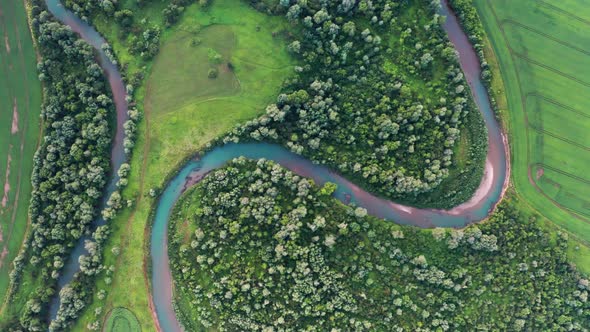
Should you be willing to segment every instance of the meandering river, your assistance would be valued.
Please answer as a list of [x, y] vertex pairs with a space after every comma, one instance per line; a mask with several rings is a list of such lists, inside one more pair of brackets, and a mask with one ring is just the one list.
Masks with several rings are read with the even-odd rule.
[[[164, 189], [156, 207], [150, 242], [152, 299], [159, 328], [163, 331], [181, 331], [181, 326], [176, 317], [173, 306], [173, 288], [167, 248], [167, 231], [169, 217], [174, 205], [182, 193], [212, 171], [221, 167], [234, 158], [243, 156], [254, 159], [263, 158], [274, 161], [300, 175], [311, 178], [319, 185], [329, 181], [339, 185], [333, 196], [344, 202], [352, 202], [367, 209], [371, 215], [399, 223], [424, 227], [460, 227], [485, 219], [500, 200], [507, 183], [508, 175], [507, 148], [505, 138], [496, 119], [485, 87], [480, 79], [481, 69], [478, 57], [445, 0], [440, 13], [447, 16], [444, 27], [459, 54], [459, 59], [475, 101], [484, 118], [488, 133], [489, 146], [484, 175], [480, 185], [472, 199], [450, 210], [420, 209], [395, 203], [372, 195], [326, 167], [314, 164], [308, 160], [278, 145], [263, 143], [252, 143], [230, 144], [218, 147], [197, 158], [187, 162]], [[49, 10], [61, 21], [69, 26], [98, 51], [100, 65], [107, 74], [114, 96], [117, 113], [117, 129], [112, 152], [113, 177], [106, 190], [105, 201], [113, 191], [117, 180], [116, 171], [125, 158], [122, 147], [123, 135], [122, 123], [127, 119], [127, 105], [125, 101], [125, 88], [116, 66], [110, 62], [101, 49], [104, 39], [90, 26], [62, 7], [59, 0], [46, 0]], [[78, 257], [84, 253], [83, 240], [74, 251], [58, 282], [60, 289], [71, 280], [75, 272], [79, 270]], [[51, 307], [52, 320], [57, 310], [60, 301], [56, 298]], [[97, 226], [105, 222], [100, 217], [93, 225]]]
[[[126, 158], [123, 145], [124, 135], [125, 137], [123, 125], [129, 118], [127, 113], [128, 107], [126, 100], [126, 89], [116, 65], [112, 63], [103, 51], [101, 47], [106, 41], [100, 34], [70, 11], [65, 9], [59, 0], [45, 0], [46, 4], [49, 10], [58, 20], [67, 25], [75, 32], [77, 33], [97, 51], [99, 64], [106, 74], [112, 93], [117, 115], [116, 118], [116, 130], [111, 150], [111, 177], [105, 189], [104, 196], [100, 204], [101, 210], [105, 207], [109, 197], [117, 189], [116, 184], [119, 179], [117, 171]], [[65, 265], [58, 280], [58, 290], [60, 290], [66, 285], [72, 281], [76, 272], [80, 270], [78, 260], [80, 256], [87, 253], [84, 247], [84, 242], [90, 239], [90, 236], [83, 236], [78, 242]], [[59, 309], [60, 301], [59, 296], [55, 296], [50, 303], [50, 317], [53, 321]], [[98, 217], [92, 224], [92, 230], [106, 223], [102, 217]]]

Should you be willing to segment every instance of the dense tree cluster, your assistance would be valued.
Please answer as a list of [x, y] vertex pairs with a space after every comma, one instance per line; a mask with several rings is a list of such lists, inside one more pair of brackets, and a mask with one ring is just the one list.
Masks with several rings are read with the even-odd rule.
[[[302, 1], [282, 1], [272, 11], [285, 13], [288, 20], [302, 32], [287, 47], [302, 63], [294, 69], [299, 74], [289, 81], [275, 103], [268, 106], [265, 115], [235, 128], [223, 141], [227, 143], [248, 140], [277, 141], [317, 162], [328, 164], [351, 178], [358, 179], [370, 190], [389, 197], [419, 203], [418, 195], [432, 191], [446, 178], [453, 163], [453, 149], [457, 144], [461, 130], [465, 126], [484, 133], [486, 129], [473, 103], [454, 49], [441, 26], [442, 19], [436, 12], [436, 2], [424, 1], [413, 2], [385, 0], [352, 2], [328, 1], [314, 3]], [[464, 190], [457, 193], [464, 201], [471, 196], [481, 177], [487, 143], [485, 135], [476, 135], [472, 141], [472, 176]], [[441, 207], [448, 207], [459, 202], [446, 199], [432, 204]]]
[[294, 331], [536, 331], [579, 330], [590, 328], [589, 286], [566, 261], [567, 240], [561, 235], [555, 241], [537, 226], [536, 221], [524, 218], [505, 201], [487, 223], [458, 230], [441, 229], [424, 230], [398, 225], [366, 216], [366, 210], [342, 205], [330, 197], [335, 187], [329, 184], [321, 188], [273, 163], [262, 160], [255, 162], [241, 158], [212, 173], [181, 199], [174, 210], [169, 230], [170, 240], [169, 250], [176, 288], [178, 313], [187, 330]]
[[55, 21], [45, 9], [43, 1], [32, 1], [32, 27], [42, 58], [38, 65], [39, 77], [44, 87], [44, 104], [42, 110], [44, 129], [42, 143], [34, 158], [34, 168], [32, 176], [33, 189], [30, 207], [31, 229], [26, 248], [15, 261], [15, 267], [11, 274], [12, 292], [16, 290], [26, 262], [33, 267], [29, 270], [39, 282], [37, 288], [30, 294], [20, 318], [20, 324], [25, 330], [40, 331], [46, 328], [47, 303], [54, 294], [56, 281], [71, 249], [80, 237], [89, 231], [89, 227], [98, 213], [97, 209], [109, 172], [109, 154], [111, 143], [111, 120], [114, 112], [114, 108], [103, 72], [96, 62], [92, 47], [77, 37], [70, 29]]
[[[100, 14], [101, 15], [112, 20], [119, 26], [122, 39], [128, 39], [129, 48], [132, 54], [138, 55], [147, 61], [152, 58], [159, 52], [161, 29], [160, 24], [168, 27], [176, 23], [179, 19], [187, 6], [195, 2], [195, 0], [173, 0], [167, 1], [168, 5], [162, 10], [163, 22], [157, 22], [153, 23], [147, 18], [137, 19], [134, 10], [140, 8], [151, 5], [157, 2], [156, 0], [139, 0], [132, 2], [128, 2], [113, 0], [64, 0], [65, 5], [84, 20], [88, 21]], [[206, 6], [209, 1], [198, 1], [202, 6]]]
[[493, 77], [493, 73], [485, 57], [484, 51], [485, 37], [485, 32], [476, 9], [471, 0], [448, 0], [448, 4], [457, 15], [459, 23], [466, 32], [480, 60], [482, 70], [481, 77], [488, 90], [488, 92], [492, 106], [497, 113], [498, 109], [497, 103], [494, 97], [495, 93], [491, 89], [491, 82]]
[[[104, 276], [107, 283], [110, 283], [110, 276], [115, 271], [114, 266], [103, 266], [103, 252], [105, 243], [110, 233], [110, 229], [108, 225], [104, 225], [99, 227], [92, 233], [92, 240], [84, 240], [84, 247], [89, 254], [80, 256], [79, 260], [80, 268], [80, 272], [75, 277], [73, 281], [62, 288], [59, 293], [60, 301], [60, 305], [56, 317], [51, 323], [49, 327], [49, 331], [65, 331], [78, 318], [80, 314], [85, 308], [93, 293], [95, 277], [100, 275]], [[100, 325], [98, 321], [91, 324], [96, 329], [88, 328], [95, 331]]]

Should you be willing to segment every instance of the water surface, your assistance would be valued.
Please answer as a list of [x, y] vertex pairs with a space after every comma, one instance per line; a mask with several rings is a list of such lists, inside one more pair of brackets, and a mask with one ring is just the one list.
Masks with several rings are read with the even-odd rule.
[[[79, 35], [95, 49], [97, 55], [98, 63], [106, 74], [112, 93], [116, 110], [116, 129], [114, 138], [112, 144], [110, 162], [111, 160], [111, 177], [105, 189], [104, 195], [100, 205], [101, 211], [106, 205], [106, 203], [111, 194], [117, 189], [116, 184], [119, 179], [117, 171], [126, 158], [123, 145], [123, 140], [125, 135], [123, 126], [124, 122], [128, 120], [126, 96], [125, 86], [116, 65], [111, 62], [103, 51], [101, 47], [105, 42], [104, 38], [89, 25], [80, 19], [72, 12], [64, 8], [59, 0], [45, 0], [46, 4], [49, 11], [61, 22], [68, 26]], [[74, 276], [80, 269], [78, 258], [87, 252], [84, 247], [84, 242], [92, 238], [89, 236], [83, 236], [78, 242], [71, 254], [63, 269], [57, 282], [58, 292], [66, 285], [73, 280]], [[52, 320], [56, 317], [60, 304], [60, 300], [59, 296], [54, 296], [50, 303], [50, 319]], [[102, 217], [98, 217], [92, 224], [92, 230], [106, 223]]]
[[[501, 130], [495, 118], [485, 87], [480, 79], [481, 71], [479, 60], [456, 18], [449, 9], [446, 0], [442, 0], [441, 13], [447, 17], [444, 27], [458, 52], [460, 63], [470, 87], [474, 100], [483, 116], [488, 132], [489, 145], [484, 176], [478, 190], [471, 200], [450, 210], [422, 209], [401, 205], [372, 195], [324, 166], [314, 164], [301, 156], [297, 155], [278, 145], [263, 143], [230, 144], [215, 148], [201, 157], [187, 162], [164, 189], [157, 205], [152, 229], [150, 246], [151, 262], [152, 299], [159, 328], [165, 332], [182, 330], [173, 309], [173, 288], [167, 248], [167, 232], [169, 216], [176, 201], [185, 190], [196, 183], [211, 171], [221, 167], [234, 158], [242, 156], [254, 159], [263, 158], [274, 161], [300, 175], [311, 178], [320, 185], [328, 181], [335, 183], [339, 186], [333, 196], [344, 202], [352, 202], [367, 209], [370, 215], [403, 224], [424, 227], [460, 227], [485, 219], [501, 197], [507, 177], [507, 168], [506, 149]], [[107, 74], [116, 103], [117, 115], [117, 132], [113, 145], [112, 157], [113, 169], [117, 169], [124, 159], [122, 144], [123, 137], [122, 124], [127, 118], [127, 106], [125, 102], [125, 87], [115, 65], [110, 62], [100, 48], [105, 41], [94, 29], [61, 6], [58, 0], [46, 0], [50, 11], [61, 21], [68, 25], [97, 49], [100, 64]], [[69, 281], [75, 272], [79, 270], [77, 259], [84, 250], [80, 241], [59, 281], [60, 288]], [[106, 198], [114, 189], [114, 185], [118, 179], [115, 174], [109, 183]], [[56, 303], [52, 303], [52, 318], [57, 310]], [[104, 220], [100, 218], [95, 222], [95, 226], [102, 224]]]

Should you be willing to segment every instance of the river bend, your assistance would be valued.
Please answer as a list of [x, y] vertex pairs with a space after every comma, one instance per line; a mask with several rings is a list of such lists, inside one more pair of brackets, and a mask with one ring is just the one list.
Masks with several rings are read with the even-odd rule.
[[[423, 227], [462, 227], [486, 218], [501, 198], [506, 187], [508, 178], [507, 143], [493, 111], [486, 88], [480, 78], [481, 70], [479, 59], [468, 39], [447, 4], [447, 0], [442, 0], [441, 13], [447, 17], [444, 28], [459, 54], [459, 61], [471, 90], [475, 102], [484, 119], [487, 128], [489, 145], [483, 179], [474, 196], [468, 201], [450, 210], [420, 209], [395, 203], [371, 194], [324, 166], [318, 165], [278, 145], [263, 143], [229, 144], [217, 147], [203, 155], [187, 162], [165, 187], [156, 207], [150, 243], [152, 299], [158, 326], [163, 332], [181, 331], [181, 325], [176, 318], [173, 305], [173, 288], [167, 248], [167, 232], [169, 216], [176, 202], [185, 190], [199, 181], [211, 171], [221, 167], [234, 158], [242, 156], [253, 159], [263, 158], [274, 161], [299, 175], [311, 178], [320, 185], [328, 181], [338, 184], [334, 197], [344, 202], [352, 202], [367, 209], [371, 215], [398, 223]], [[125, 158], [122, 145], [124, 136], [122, 125], [127, 118], [127, 108], [125, 87], [117, 68], [106, 56], [100, 46], [106, 41], [89, 25], [81, 20], [72, 12], [63, 8], [59, 0], [46, 0], [49, 9], [60, 21], [69, 26], [97, 50], [100, 65], [106, 73], [114, 96], [117, 114], [117, 129], [112, 150], [112, 163], [113, 175], [107, 187], [105, 201], [115, 189], [117, 178], [116, 171]], [[59, 280], [58, 285], [60, 289], [71, 280], [75, 272], [79, 271], [78, 258], [84, 251], [82, 239], [74, 251]], [[51, 318], [55, 317], [59, 304], [58, 299], [51, 304]], [[105, 222], [99, 217], [94, 227]]]

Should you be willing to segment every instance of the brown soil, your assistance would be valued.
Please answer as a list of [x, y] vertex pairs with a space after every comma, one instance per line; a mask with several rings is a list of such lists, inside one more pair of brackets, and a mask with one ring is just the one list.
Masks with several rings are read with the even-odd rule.
[[7, 53], [10, 53], [11, 50], [9, 42], [8, 36], [5, 32], [4, 41], [5, 39], [5, 46]]
[[11, 134], [16, 134], [18, 131], [18, 110], [17, 105], [16, 98], [15, 96], [13, 103], [13, 114], [11, 130]]
[[538, 168], [536, 172], [536, 179], [539, 180], [544, 174], [544, 169], [542, 167], [538, 167]]
[[3, 199], [2, 197], [1, 203], [2, 207], [6, 207], [8, 200], [8, 196], [10, 189], [9, 177], [10, 173], [10, 164], [12, 159], [11, 156], [12, 144], [9, 149], [9, 154], [8, 154], [6, 171], [5, 175], [4, 194]]

